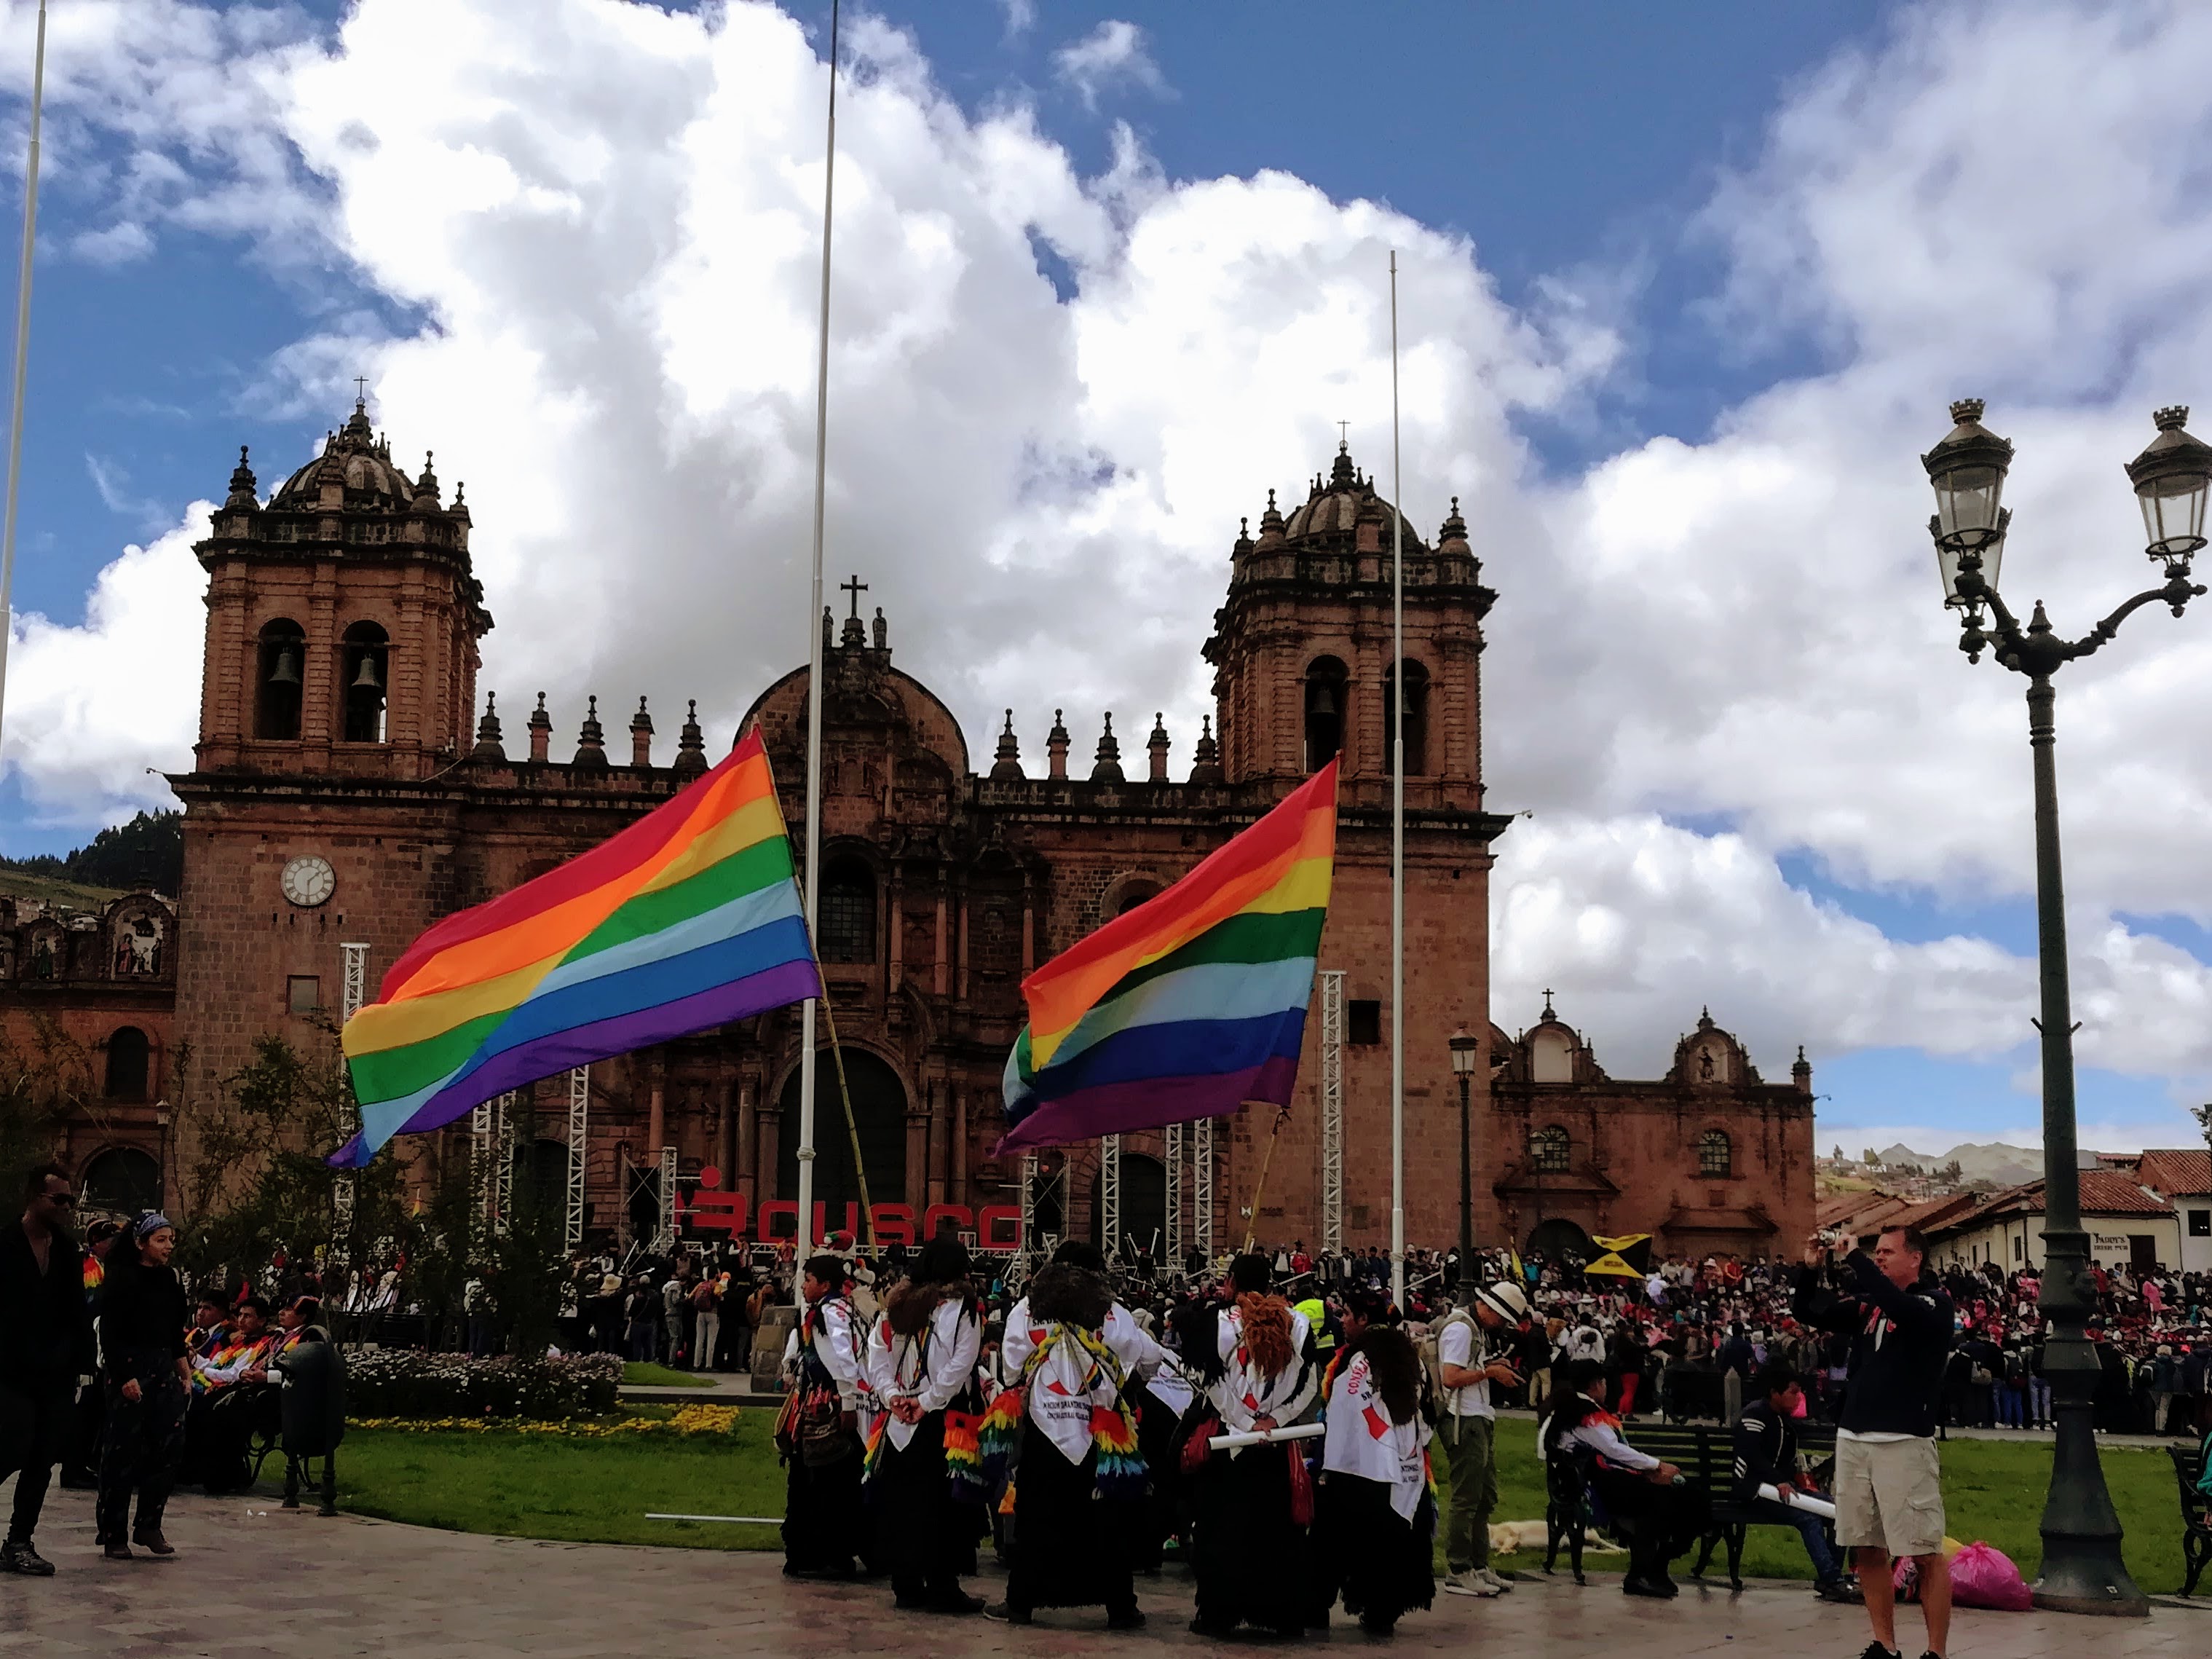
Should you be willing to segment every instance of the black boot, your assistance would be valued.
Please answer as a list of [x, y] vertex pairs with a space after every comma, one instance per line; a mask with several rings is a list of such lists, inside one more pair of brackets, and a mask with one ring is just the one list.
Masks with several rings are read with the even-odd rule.
[[0, 1572], [37, 1577], [51, 1577], [55, 1570], [52, 1565], [40, 1555], [29, 1540], [9, 1540], [0, 1548]]

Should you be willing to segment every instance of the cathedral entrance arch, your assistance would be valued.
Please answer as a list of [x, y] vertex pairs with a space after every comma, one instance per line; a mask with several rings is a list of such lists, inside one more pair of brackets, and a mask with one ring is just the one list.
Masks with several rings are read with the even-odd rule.
[[1554, 1262], [1593, 1261], [1601, 1254], [1587, 1231], [1579, 1224], [1565, 1218], [1554, 1218], [1540, 1221], [1530, 1232], [1525, 1248], [1525, 1254]]
[[[846, 1047], [842, 1056], [871, 1200], [875, 1205], [905, 1201], [908, 1091], [894, 1067], [870, 1051]], [[847, 1127], [833, 1057], [826, 1048], [817, 1056], [814, 1198], [824, 1206], [825, 1228], [832, 1232], [844, 1225], [844, 1206], [863, 1201], [853, 1160], [853, 1135]], [[798, 1199], [800, 1069], [794, 1065], [781, 1090], [777, 1194], [787, 1200]]]
[[[1121, 1156], [1120, 1198], [1121, 1233], [1124, 1255], [1133, 1257], [1139, 1249], [1151, 1251], [1156, 1259], [1164, 1247], [1166, 1206], [1165, 1167], [1159, 1158], [1124, 1151]], [[1093, 1176], [1090, 1237], [1092, 1243], [1103, 1249], [1103, 1176]]]

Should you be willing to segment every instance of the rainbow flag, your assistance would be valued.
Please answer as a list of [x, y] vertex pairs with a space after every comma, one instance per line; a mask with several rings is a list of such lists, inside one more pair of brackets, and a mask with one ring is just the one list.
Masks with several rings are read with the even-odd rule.
[[722, 762], [668, 803], [592, 851], [489, 903], [453, 915], [424, 933], [383, 978], [377, 998], [347, 1021], [343, 1036], [363, 1128], [330, 1163], [360, 1168], [394, 1134], [436, 1129], [495, 1097], [544, 1077], [821, 994], [820, 975], [805, 929], [787, 838], [757, 728]]
[[1165, 892], [1110, 922], [1032, 973], [1022, 984], [1030, 1016], [1005, 1068], [1004, 1093], [1008, 1128], [994, 1155], [1231, 1113], [1247, 1103], [1286, 1105], [1292, 1090], [1333, 875], [1337, 763], [1333, 762]]

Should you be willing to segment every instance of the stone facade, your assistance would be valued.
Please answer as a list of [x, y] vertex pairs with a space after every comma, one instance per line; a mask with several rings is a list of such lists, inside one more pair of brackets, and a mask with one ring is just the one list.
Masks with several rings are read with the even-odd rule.
[[[1287, 519], [1274, 503], [1237, 538], [1211, 639], [1216, 709], [1176, 777], [1170, 734], [1105, 726], [1085, 766], [1057, 710], [1039, 769], [1024, 762], [1012, 711], [982, 770], [949, 708], [893, 662], [886, 617], [825, 616], [823, 866], [818, 934], [855, 1120], [848, 1132], [832, 1066], [822, 1066], [816, 1188], [833, 1228], [859, 1197], [853, 1143], [872, 1201], [910, 1206], [1019, 1205], [1020, 1164], [990, 1156], [1003, 1126], [999, 1078], [1022, 1018], [1021, 976], [1101, 923], [1162, 890], [1281, 799], [1328, 754], [1343, 753], [1338, 872], [1321, 967], [1345, 973], [1343, 1238], [1358, 1247], [1389, 1240], [1391, 567], [1395, 532], [1406, 565], [1407, 1237], [1439, 1243], [1457, 1231], [1457, 1103], [1447, 1038], [1462, 1026], [1478, 1034], [1483, 1082], [1482, 1229], [1533, 1226], [1549, 1194], [1524, 1194], [1503, 1147], [1522, 1055], [1487, 1020], [1490, 846], [1510, 820], [1486, 810], [1481, 777], [1480, 653], [1492, 601], [1456, 506], [1431, 543], [1402, 523], [1343, 451]], [[340, 1002], [343, 944], [367, 945], [369, 984], [429, 922], [544, 872], [669, 799], [708, 764], [704, 734], [687, 720], [672, 765], [653, 761], [654, 721], [641, 701], [626, 755], [611, 756], [594, 699], [568, 758], [556, 760], [542, 694], [514, 755], [491, 695], [477, 715], [478, 642], [492, 623], [469, 564], [467, 508], [444, 506], [428, 463], [410, 480], [361, 410], [263, 506], [244, 457], [198, 553], [210, 577], [206, 679], [195, 769], [171, 780], [186, 808], [175, 1021], [204, 1078], [234, 1071], [264, 1030], [310, 1043]], [[750, 1207], [795, 1194], [799, 1015], [792, 1009], [593, 1067], [586, 1197], [592, 1231], [649, 1230], [654, 1215], [643, 1175], [672, 1146], [687, 1176], [707, 1166]], [[1571, 1093], [1583, 1146], [1629, 1144], [1584, 1161], [1618, 1190], [1571, 1213], [1625, 1230], [1663, 1200], [1678, 1231], [1704, 1233], [1707, 1210], [1779, 1218], [1811, 1207], [1809, 1094], [1760, 1089], [1731, 1043], [1732, 1085], [1615, 1085], [1591, 1068]], [[1212, 1238], [1321, 1238], [1320, 1068], [1311, 1036], [1297, 1093], [1251, 1215], [1272, 1122], [1249, 1114], [1217, 1124]], [[761, 725], [795, 844], [805, 843], [805, 669], [763, 690], [744, 719]], [[1656, 1176], [1680, 1161], [1675, 1135], [1711, 1121], [1775, 1161], [1719, 1191]], [[1164, 1227], [1164, 1135], [1123, 1138], [1122, 1231], [1139, 1243]], [[1097, 1146], [1047, 1159], [1066, 1174], [1057, 1225], [1096, 1231]], [[544, 1085], [537, 1156], [559, 1165], [565, 1080]], [[424, 1159], [457, 1129], [400, 1148]]]

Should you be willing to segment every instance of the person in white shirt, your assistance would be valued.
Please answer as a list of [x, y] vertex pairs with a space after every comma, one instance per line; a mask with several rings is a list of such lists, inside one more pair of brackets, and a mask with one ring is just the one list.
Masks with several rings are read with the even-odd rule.
[[1325, 1626], [1329, 1606], [1339, 1593], [1367, 1635], [1387, 1638], [1406, 1611], [1431, 1607], [1436, 1589], [1431, 1562], [1437, 1514], [1428, 1488], [1426, 1448], [1431, 1432], [1420, 1413], [1423, 1366], [1414, 1343], [1388, 1321], [1389, 1304], [1382, 1294], [1361, 1290], [1347, 1297], [1344, 1321], [1347, 1345], [1330, 1366], [1325, 1388], [1326, 1431], [1316, 1507], [1314, 1554], [1320, 1612], [1313, 1623]]
[[[1224, 1639], [1243, 1623], [1296, 1638], [1308, 1621], [1313, 1595], [1307, 1516], [1297, 1513], [1297, 1492], [1306, 1485], [1301, 1443], [1258, 1444], [1212, 1452], [1193, 1485], [1196, 1614], [1189, 1627], [1199, 1635]], [[1230, 1284], [1235, 1300], [1216, 1314], [1207, 1391], [1224, 1431], [1241, 1434], [1294, 1425], [1305, 1417], [1316, 1395], [1320, 1370], [1309, 1322], [1271, 1290], [1271, 1270], [1265, 1256], [1247, 1254], [1231, 1263]], [[1195, 1358], [1186, 1339], [1185, 1361]]]
[[1024, 1389], [1008, 1583], [1005, 1601], [985, 1611], [994, 1618], [1025, 1625], [1036, 1607], [1104, 1605], [1109, 1629], [1135, 1629], [1146, 1622], [1136, 1604], [1132, 1572], [1139, 1531], [1146, 1521], [1146, 1476], [1131, 1407], [1141, 1381], [1162, 1364], [1162, 1352], [1112, 1294], [1102, 1252], [1085, 1242], [1064, 1243], [1007, 1316], [1000, 1362], [1009, 1387]]
[[1547, 1460], [1570, 1459], [1583, 1469], [1585, 1480], [1607, 1514], [1629, 1534], [1630, 1562], [1623, 1589], [1627, 1595], [1671, 1598], [1680, 1592], [1668, 1573], [1668, 1563], [1698, 1540], [1711, 1525], [1710, 1495], [1673, 1465], [1632, 1446], [1622, 1437], [1619, 1422], [1606, 1408], [1607, 1378], [1601, 1361], [1577, 1360], [1563, 1368], [1551, 1413], [1539, 1429], [1539, 1447]]
[[1498, 1499], [1491, 1385], [1515, 1386], [1520, 1380], [1492, 1333], [1508, 1333], [1529, 1311], [1526, 1297], [1516, 1285], [1500, 1279], [1467, 1294], [1468, 1307], [1448, 1316], [1437, 1330], [1438, 1374], [1445, 1393], [1440, 1403], [1438, 1434], [1449, 1469], [1451, 1504], [1447, 1537], [1448, 1593], [1488, 1598], [1510, 1588], [1490, 1568], [1489, 1517]]
[[983, 1339], [981, 1310], [970, 1282], [969, 1254], [957, 1237], [942, 1232], [921, 1249], [913, 1278], [891, 1290], [871, 1332], [867, 1354], [869, 1379], [887, 1414], [871, 1477], [878, 1495], [878, 1534], [889, 1562], [896, 1604], [902, 1609], [963, 1614], [981, 1611], [983, 1602], [961, 1590], [959, 1578], [982, 1528], [979, 1468], [947, 1461], [948, 1441], [973, 1461], [980, 1402], [974, 1378]]
[[823, 1254], [806, 1261], [801, 1282], [800, 1317], [786, 1345], [785, 1370], [793, 1381], [777, 1428], [778, 1446], [787, 1465], [787, 1513], [782, 1527], [787, 1576], [850, 1578], [864, 1540], [861, 1486], [864, 1399], [873, 1399], [864, 1377], [864, 1327], [856, 1326], [849, 1297], [847, 1263], [835, 1254]]

